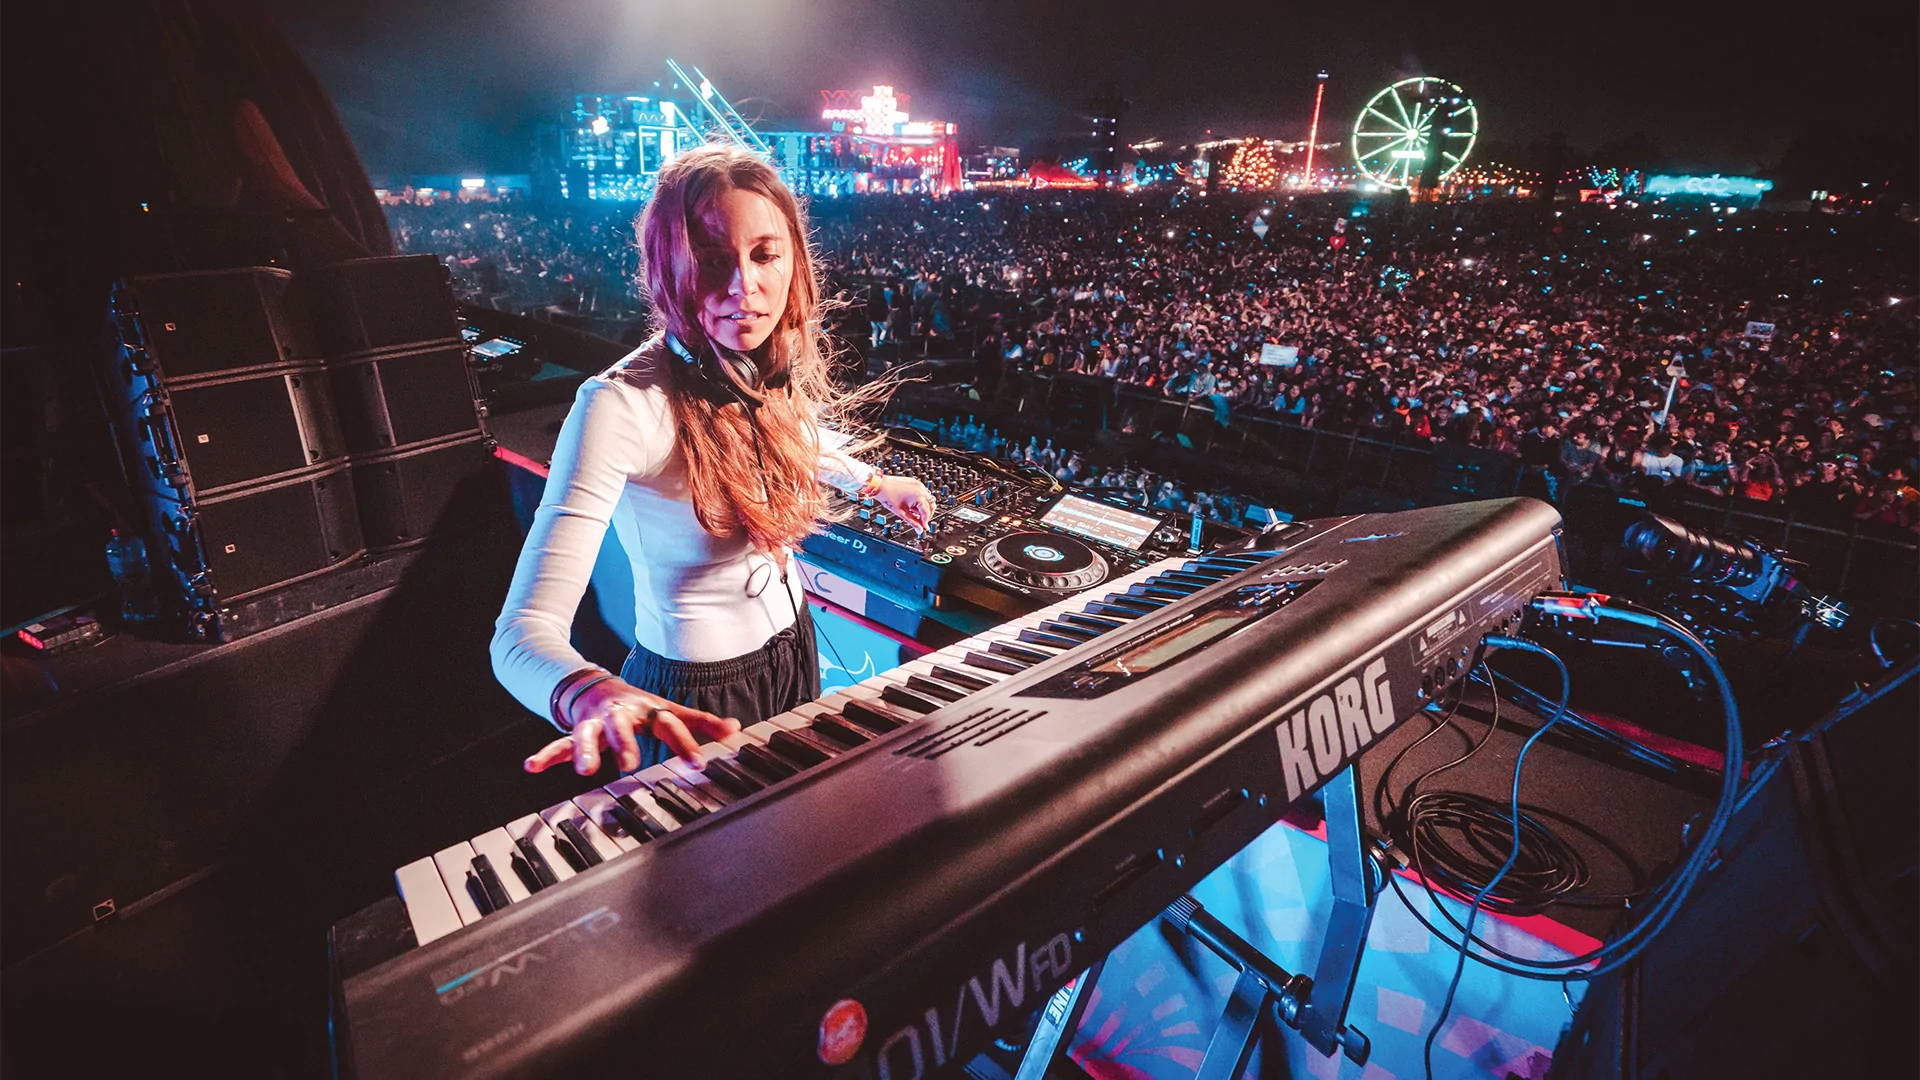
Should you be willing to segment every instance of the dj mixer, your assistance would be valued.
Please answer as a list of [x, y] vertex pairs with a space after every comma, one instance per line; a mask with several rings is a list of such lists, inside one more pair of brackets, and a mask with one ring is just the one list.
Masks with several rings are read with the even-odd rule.
[[1187, 550], [1189, 536], [1171, 525], [1169, 515], [1066, 492], [1044, 475], [1016, 472], [994, 461], [958, 451], [890, 436], [884, 446], [861, 456], [890, 475], [911, 476], [928, 485], [938, 509], [925, 535], [872, 500], [832, 499], [840, 520], [802, 543], [805, 555], [844, 571], [857, 580], [876, 582], [921, 603], [959, 600], [1002, 615], [1017, 615], [1139, 569], [1171, 552]]

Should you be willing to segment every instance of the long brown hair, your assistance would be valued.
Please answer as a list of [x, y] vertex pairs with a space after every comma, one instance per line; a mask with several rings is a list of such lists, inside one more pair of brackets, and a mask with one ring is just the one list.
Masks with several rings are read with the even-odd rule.
[[697, 316], [702, 301], [690, 233], [694, 223], [727, 190], [745, 190], [772, 201], [790, 229], [793, 266], [789, 291], [776, 328], [757, 354], [763, 388], [741, 383], [731, 364], [714, 365], [742, 396], [759, 402], [751, 417], [746, 404], [719, 404], [682, 384], [684, 365], [667, 364], [678, 443], [685, 457], [688, 488], [696, 519], [707, 532], [723, 537], [744, 526], [755, 546], [770, 553], [791, 545], [818, 528], [827, 508], [817, 474], [819, 454], [817, 419], [845, 430], [859, 426], [852, 412], [879, 393], [874, 386], [850, 393], [837, 388], [830, 377], [833, 348], [823, 331], [823, 302], [804, 208], [769, 164], [736, 147], [706, 146], [686, 152], [660, 170], [655, 195], [637, 221], [642, 269], [656, 331], [671, 334], [698, 358], [715, 351]]

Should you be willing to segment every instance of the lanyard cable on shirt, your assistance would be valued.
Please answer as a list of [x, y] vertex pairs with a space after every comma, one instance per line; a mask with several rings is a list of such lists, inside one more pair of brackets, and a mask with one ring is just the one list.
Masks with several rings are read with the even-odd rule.
[[[770, 503], [770, 493], [768, 475], [764, 462], [759, 428], [756, 415], [757, 404], [741, 397], [740, 402], [747, 415], [756, 460], [756, 464], [762, 487], [761, 498], [763, 503]], [[801, 615], [798, 605], [792, 595], [786, 563], [782, 561], [779, 567], [779, 579], [783, 594], [788, 600], [794, 619], [792, 626], [796, 638], [800, 632]], [[815, 634], [816, 640], [825, 642], [832, 653], [836, 664], [847, 674], [852, 675], [837, 651], [837, 647], [827, 634]]]

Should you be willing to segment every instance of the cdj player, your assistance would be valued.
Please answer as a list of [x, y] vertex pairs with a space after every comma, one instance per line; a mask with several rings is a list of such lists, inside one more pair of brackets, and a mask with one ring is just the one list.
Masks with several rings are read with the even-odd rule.
[[891, 437], [885, 445], [864, 457], [887, 473], [918, 478], [932, 490], [938, 509], [925, 536], [871, 500], [832, 499], [845, 518], [802, 543], [807, 555], [925, 603], [959, 600], [1006, 616], [1018, 615], [1138, 569], [1187, 545], [1186, 533], [1166, 527], [1168, 516], [1062, 491], [1050, 479], [1013, 471], [988, 458]]

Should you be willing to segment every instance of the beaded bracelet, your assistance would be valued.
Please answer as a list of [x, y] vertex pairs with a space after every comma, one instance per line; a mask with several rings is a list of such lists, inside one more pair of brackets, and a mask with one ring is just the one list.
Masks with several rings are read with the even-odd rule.
[[571, 730], [560, 705], [562, 696], [580, 680], [595, 674], [609, 674], [605, 669], [596, 665], [590, 665], [570, 673], [557, 683], [550, 695], [549, 704], [549, 714], [550, 720], [556, 728], [564, 732]]
[[868, 477], [860, 486], [855, 493], [856, 498], [865, 499], [874, 497], [878, 492], [883, 482], [886, 478], [886, 474], [876, 467], [872, 469]]

